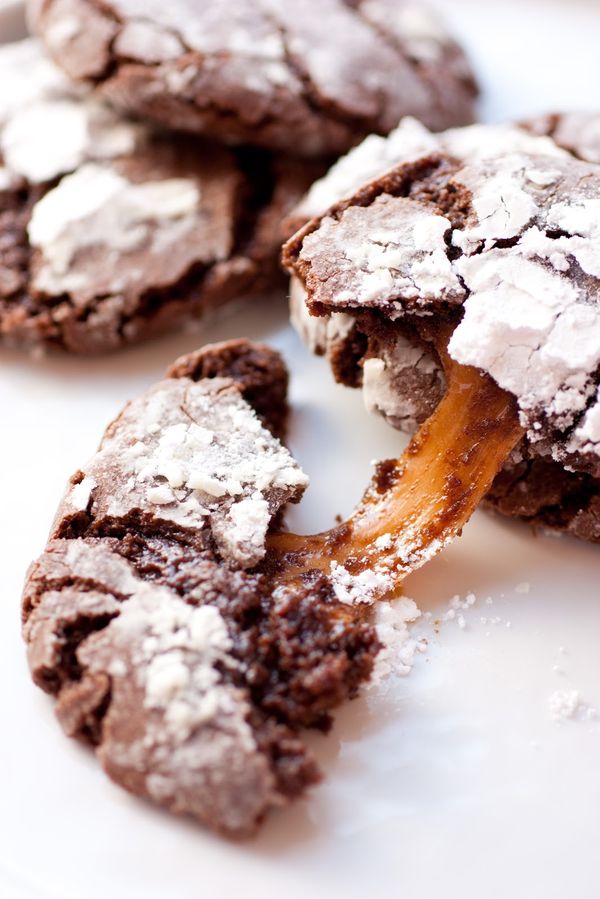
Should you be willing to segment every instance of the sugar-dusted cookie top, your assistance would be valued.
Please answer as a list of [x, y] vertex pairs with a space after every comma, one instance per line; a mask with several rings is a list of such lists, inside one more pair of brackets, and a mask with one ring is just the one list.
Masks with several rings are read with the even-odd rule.
[[466, 59], [434, 14], [413, 0], [299, 0], [292, 5], [281, 0], [172, 0], [168, 4], [152, 0], [30, 0], [30, 21], [37, 32], [42, 35], [53, 57], [75, 80], [87, 80], [114, 104], [130, 112], [171, 127], [206, 134], [233, 143], [245, 142], [304, 155], [340, 154], [371, 132], [388, 133], [403, 115], [415, 115], [435, 130], [472, 121], [476, 87]]
[[178, 813], [189, 814], [229, 836], [249, 836], [270, 809], [286, 804], [320, 779], [316, 763], [299, 736], [300, 727], [328, 728], [331, 711], [369, 678], [380, 643], [366, 610], [339, 602], [332, 579], [316, 571], [306, 580], [283, 585], [265, 557], [267, 532], [279, 522], [285, 503], [299, 500], [308, 479], [272, 431], [281, 431], [286, 409], [286, 371], [279, 356], [267, 348], [237, 341], [211, 347], [178, 360], [166, 379], [129, 404], [107, 430], [98, 454], [73, 477], [57, 514], [46, 549], [30, 570], [23, 597], [24, 631], [32, 675], [37, 684], [57, 697], [56, 713], [66, 733], [93, 744], [104, 769], [117, 783]]
[[372, 314], [388, 322], [452, 320], [456, 325], [448, 350], [457, 361], [483, 369], [516, 397], [529, 442], [555, 459], [596, 475], [600, 473], [600, 408], [598, 401], [600, 353], [600, 244], [597, 223], [600, 204], [600, 170], [557, 149], [531, 143], [524, 153], [521, 132], [515, 132], [516, 152], [507, 141], [503, 155], [452, 154], [452, 143], [414, 161], [398, 165], [313, 221], [287, 246], [287, 262], [307, 291], [309, 308], [318, 313]]
[[576, 157], [589, 162], [600, 163], [600, 113], [596, 111], [572, 111], [545, 115], [520, 123], [522, 127], [538, 135], [551, 137], [554, 142], [567, 150]]
[[351, 196], [361, 188], [400, 164], [418, 160], [431, 154], [446, 153], [456, 158], [473, 159], [499, 155], [505, 152], [532, 152], [563, 155], [563, 151], [550, 136], [547, 119], [539, 123], [533, 132], [523, 125], [508, 124], [490, 125], [475, 125], [451, 129], [435, 134], [414, 118], [406, 116], [387, 136], [371, 135], [335, 163], [323, 177], [315, 181], [293, 214], [293, 222], [300, 228], [309, 218], [321, 215], [331, 206]]
[[82, 353], [107, 350], [161, 332], [180, 321], [198, 317], [206, 307], [277, 283], [281, 219], [313, 179], [310, 165], [306, 171], [294, 162], [252, 152], [232, 151], [187, 136], [164, 136], [143, 125], [122, 118], [97, 99], [88, 97], [52, 64], [38, 42], [32, 39], [0, 48], [0, 289], [0, 336], [7, 342], [57, 347]]

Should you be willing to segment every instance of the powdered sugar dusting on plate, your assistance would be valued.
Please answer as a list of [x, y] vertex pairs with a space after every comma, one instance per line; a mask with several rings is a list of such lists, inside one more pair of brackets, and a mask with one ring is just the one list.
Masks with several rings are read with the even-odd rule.
[[412, 669], [416, 653], [427, 651], [427, 639], [413, 635], [410, 626], [420, 618], [421, 614], [414, 600], [404, 597], [397, 600], [378, 604], [375, 614], [375, 626], [382, 648], [377, 656], [371, 682], [374, 685], [380, 685], [393, 675], [402, 676], [408, 675]]

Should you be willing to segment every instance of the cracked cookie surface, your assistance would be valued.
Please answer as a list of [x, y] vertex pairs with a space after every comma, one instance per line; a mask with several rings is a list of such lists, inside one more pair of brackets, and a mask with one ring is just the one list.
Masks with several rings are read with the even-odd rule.
[[[279, 355], [264, 347], [238, 341], [211, 347], [177, 361], [168, 378], [128, 405], [108, 429], [96, 457], [73, 477], [58, 512], [46, 549], [30, 570], [23, 595], [24, 631], [32, 676], [39, 686], [57, 697], [56, 712], [65, 733], [93, 744], [105, 771], [120, 785], [173, 811], [188, 814], [232, 837], [251, 835], [269, 810], [296, 798], [320, 777], [315, 761], [301, 740], [300, 727], [329, 728], [331, 711], [370, 676], [379, 644], [368, 611], [338, 603], [330, 580], [317, 572], [303, 583], [280, 585], [266, 555], [265, 538], [287, 502], [299, 500], [307, 478], [271, 431], [280, 432], [286, 411], [286, 373]], [[253, 396], [263, 397], [257, 411], [249, 404]]]
[[575, 111], [550, 114], [522, 122], [521, 126], [534, 134], [551, 137], [553, 141], [581, 160], [600, 164], [600, 113], [592, 111]]
[[[598, 310], [600, 251], [595, 222], [600, 193], [600, 170], [574, 159], [546, 137], [537, 138], [517, 128], [479, 126], [435, 136], [413, 123], [404, 123], [388, 143], [376, 139], [355, 151], [319, 186], [320, 198], [335, 195], [337, 203], [305, 227], [287, 247], [287, 262], [300, 283], [295, 286], [293, 300], [296, 319], [317, 350], [328, 354], [340, 381], [363, 386], [368, 407], [383, 414], [394, 426], [412, 431], [444, 394], [444, 380], [439, 361], [431, 346], [431, 328], [450, 321], [454, 328], [448, 351], [460, 363], [481, 368], [516, 396], [527, 437], [493, 488], [489, 499], [499, 510], [570, 531], [585, 539], [600, 540], [598, 396], [600, 314]], [[352, 178], [367, 170], [376, 178], [356, 190]], [[553, 480], [554, 486], [542, 491], [543, 472]], [[308, 198], [315, 208], [317, 189]], [[306, 310], [326, 318], [307, 318]], [[403, 144], [402, 128], [412, 139]]]
[[305, 155], [339, 155], [371, 132], [388, 133], [403, 115], [414, 115], [436, 130], [472, 121], [476, 88], [471, 70], [460, 48], [442, 28], [437, 17], [418, 3], [396, 0], [301, 0], [291, 6], [280, 0], [209, 0], [200, 4], [187, 0], [172, 0], [167, 4], [152, 0], [30, 0], [30, 23], [43, 37], [52, 55], [72, 77], [95, 84], [98, 92], [123, 109], [171, 127], [207, 134], [230, 143], [245, 142]]
[[119, 116], [102, 103], [75, 89], [47, 57], [38, 42], [32, 39], [0, 48], [0, 75], [6, 88], [0, 98], [0, 333], [6, 343], [55, 347], [78, 353], [100, 352], [158, 334], [233, 298], [280, 284], [278, 256], [281, 240], [281, 219], [307, 188], [320, 166], [315, 162], [306, 166], [254, 150], [229, 150], [186, 135], [166, 136]]

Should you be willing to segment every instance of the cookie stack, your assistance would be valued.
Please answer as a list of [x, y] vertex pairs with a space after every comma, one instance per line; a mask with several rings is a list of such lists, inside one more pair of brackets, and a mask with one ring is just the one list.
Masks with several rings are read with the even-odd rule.
[[1, 215], [0, 280], [0, 333], [5, 342], [61, 348], [76, 353], [101, 352], [160, 333], [231, 299], [283, 285], [278, 259], [285, 219], [312, 182], [340, 155], [370, 132], [387, 133], [403, 115], [413, 114], [437, 129], [472, 121], [476, 88], [463, 54], [431, 17], [410, 3], [329, 1], [296, 3], [292, 18], [282, 0], [149, 3], [126, 0], [110, 3], [84, 0], [29, 3], [29, 24], [44, 42], [33, 39], [0, 50], [1, 83], [11, 86], [0, 100]]

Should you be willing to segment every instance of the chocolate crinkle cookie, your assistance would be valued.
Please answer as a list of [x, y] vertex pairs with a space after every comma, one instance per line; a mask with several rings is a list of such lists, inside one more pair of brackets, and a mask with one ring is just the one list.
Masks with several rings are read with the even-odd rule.
[[249, 143], [304, 155], [340, 155], [370, 132], [388, 133], [403, 115], [414, 115], [436, 130], [472, 121], [477, 87], [463, 52], [442, 27], [437, 16], [413, 0], [297, 0], [292, 5], [284, 0], [142, 0], [29, 0], [30, 23], [43, 38], [53, 57], [73, 78], [94, 85], [97, 92], [119, 108], [170, 127], [210, 135], [228, 143]]
[[[287, 245], [284, 258], [293, 275], [292, 300], [295, 323], [313, 349], [328, 356], [338, 381], [363, 389], [367, 408], [384, 416], [395, 427], [412, 432], [440, 402], [446, 387], [442, 361], [434, 346], [446, 332], [451, 360], [482, 369], [516, 398], [525, 435], [498, 476], [487, 499], [498, 511], [568, 532], [583, 539], [600, 542], [600, 168], [572, 156], [577, 140], [558, 116], [544, 126], [475, 126], [435, 135], [408, 119], [387, 139], [371, 137], [314, 186], [297, 211], [296, 220], [314, 216]], [[546, 135], [560, 135], [569, 153]]]
[[582, 160], [595, 163], [600, 163], [600, 113], [596, 111], [575, 111], [545, 115], [520, 123], [522, 127], [535, 134], [551, 137], [557, 144], [567, 150], [573, 155]]
[[370, 674], [380, 643], [365, 610], [339, 603], [326, 576], [317, 573], [303, 583], [282, 584], [269, 560], [265, 540], [286, 503], [299, 501], [308, 479], [272, 432], [280, 432], [285, 419], [287, 374], [279, 355], [266, 348], [239, 341], [209, 348], [177, 361], [166, 379], [129, 404], [107, 430], [97, 455], [71, 479], [43, 554], [30, 570], [24, 593], [24, 631], [33, 679], [57, 699], [56, 712], [66, 733], [92, 744], [105, 770], [116, 783], [175, 812], [189, 814], [231, 837], [251, 835], [269, 809], [284, 805], [320, 779], [317, 765], [298, 734], [301, 727], [328, 728], [332, 708], [355, 693]]
[[143, 125], [119, 117], [105, 105], [75, 89], [47, 57], [38, 41], [30, 39], [0, 48], [0, 240], [0, 336], [5, 343], [56, 347], [79, 353], [99, 352], [163, 332], [235, 297], [268, 289], [281, 283], [278, 256], [282, 237], [281, 221], [322, 168], [316, 161], [306, 165], [251, 149], [229, 150], [189, 136], [161, 134]]

